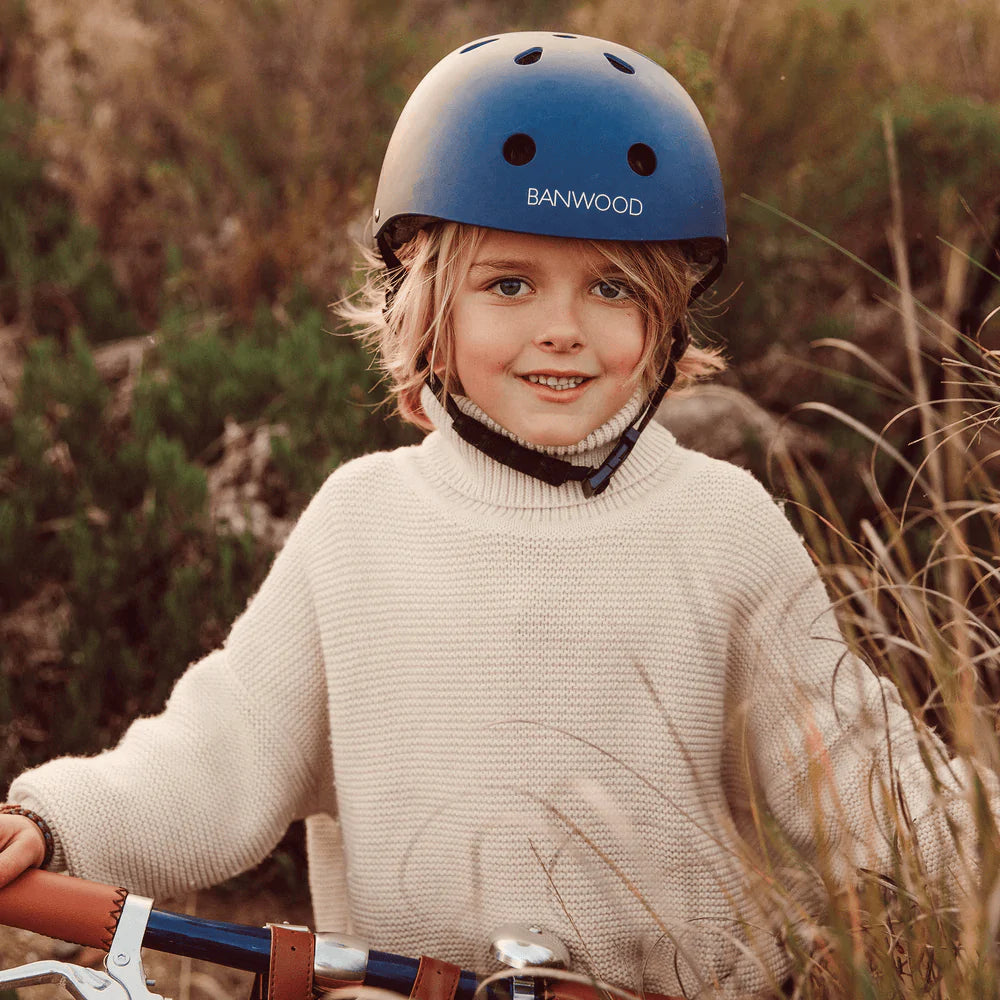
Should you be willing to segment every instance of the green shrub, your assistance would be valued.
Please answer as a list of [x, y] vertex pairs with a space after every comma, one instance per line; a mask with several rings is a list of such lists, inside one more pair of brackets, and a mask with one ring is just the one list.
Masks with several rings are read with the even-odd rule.
[[[875, 113], [867, 114], [826, 177], [814, 187], [816, 203], [825, 207], [815, 218], [817, 226], [852, 234], [870, 231], [872, 219], [890, 219], [892, 209], [882, 117], [887, 112], [893, 125], [913, 278], [916, 284], [942, 281], [939, 236], [953, 242], [962, 228], [987, 229], [991, 224], [989, 216], [1000, 202], [995, 165], [1000, 159], [1000, 105], [961, 95], [949, 94], [907, 85], [884, 101]], [[878, 264], [890, 267], [888, 252], [879, 238], [874, 244]]]
[[253, 538], [216, 526], [209, 517], [206, 468], [216, 457], [225, 420], [283, 427], [275, 437], [271, 504], [276, 517], [294, 517], [332, 468], [356, 454], [405, 440], [375, 407], [375, 374], [355, 341], [325, 333], [322, 311], [301, 297], [292, 318], [281, 323], [263, 308], [250, 326], [190, 328], [191, 318], [176, 313], [164, 324], [157, 349], [135, 387], [128, 425], [112, 419], [111, 394], [98, 374], [83, 335], [75, 334], [65, 350], [52, 338], [38, 339], [28, 354], [15, 418], [0, 427], [0, 453], [5, 455], [0, 482], [0, 602], [12, 610], [55, 583], [69, 607], [59, 654], [40, 671], [29, 664], [33, 650], [6, 648], [0, 654], [5, 686], [0, 702], [6, 724], [45, 734], [45, 740], [23, 741], [0, 762], [3, 780], [24, 766], [59, 753], [93, 751], [112, 741], [135, 715], [156, 711], [187, 664], [218, 644], [263, 577], [274, 553]]
[[45, 176], [42, 161], [34, 153], [31, 138], [35, 118], [29, 107], [0, 97], [0, 321], [19, 324], [40, 334], [65, 337], [73, 326], [83, 325], [94, 342], [135, 335], [141, 332], [134, 313], [114, 281], [110, 266], [100, 250], [98, 231], [79, 222], [67, 197], [52, 186]]

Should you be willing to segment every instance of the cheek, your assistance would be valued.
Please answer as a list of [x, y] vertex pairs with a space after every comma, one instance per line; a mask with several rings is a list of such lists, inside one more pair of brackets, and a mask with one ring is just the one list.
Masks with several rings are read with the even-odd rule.
[[613, 347], [606, 359], [608, 370], [624, 380], [633, 373], [643, 357], [645, 342], [644, 325], [639, 320], [624, 325], [617, 332]]
[[454, 371], [463, 392], [481, 404], [493, 389], [495, 376], [502, 375], [506, 369], [506, 359], [489, 336], [488, 331], [479, 326], [473, 335], [456, 334], [454, 352]]
[[462, 314], [456, 314], [454, 347], [455, 367], [464, 382], [503, 373], [515, 359], [516, 351], [510, 348], [504, 335], [504, 330], [495, 323], [489, 323], [490, 317]]
[[473, 377], [477, 371], [482, 371], [489, 362], [488, 346], [485, 340], [479, 337], [457, 336], [455, 340], [454, 357], [455, 366], [460, 376]]

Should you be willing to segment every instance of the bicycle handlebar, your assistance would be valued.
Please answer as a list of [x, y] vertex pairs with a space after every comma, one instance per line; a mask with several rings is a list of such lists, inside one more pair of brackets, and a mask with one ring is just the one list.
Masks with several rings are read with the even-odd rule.
[[[206, 961], [256, 973], [267, 974], [270, 958], [271, 937], [269, 929], [198, 918], [164, 911], [152, 910], [143, 943], [154, 950]], [[419, 969], [419, 960], [369, 948], [353, 937], [317, 931], [315, 977], [317, 989], [323, 991], [354, 982], [409, 995]], [[471, 1000], [478, 986], [478, 978], [475, 973], [463, 969], [455, 1000]], [[493, 991], [494, 1000], [502, 1000], [503, 990]]]
[[[41, 870], [29, 870], [0, 890], [0, 923], [108, 952], [116, 936], [126, 899], [139, 899], [124, 889]], [[268, 928], [229, 923], [151, 909], [151, 900], [138, 943], [156, 950], [261, 974], [268, 973], [271, 949], [271, 933]], [[321, 932], [314, 935], [316, 943], [315, 985], [318, 992], [350, 984], [373, 986], [409, 995], [419, 968], [419, 960], [371, 949], [352, 937]], [[474, 972], [462, 970], [455, 1000], [471, 1000], [480, 981]], [[504, 1000], [510, 996], [509, 988], [502, 983], [488, 987], [492, 1000]]]
[[[494, 955], [510, 967], [510, 976], [481, 983], [476, 973], [431, 959], [415, 959], [371, 949], [357, 939], [345, 935], [309, 932], [307, 928], [252, 927], [152, 909], [152, 901], [117, 887], [38, 870], [29, 870], [0, 890], [0, 923], [109, 952], [102, 972], [50, 959], [0, 973], [0, 989], [44, 982], [62, 982], [78, 1000], [164, 1000], [150, 991], [142, 969], [141, 947], [257, 973], [265, 980], [275, 971], [275, 941], [290, 935], [308, 941], [315, 960], [309, 974], [315, 995], [343, 987], [375, 987], [406, 996], [441, 998], [443, 987], [427, 987], [427, 976], [446, 975], [448, 1000], [599, 1000], [612, 994], [634, 1000], [639, 998], [625, 991], [605, 989], [582, 977], [550, 978], [555, 968], [566, 967], [569, 955], [562, 943], [536, 928], [506, 927], [494, 941]], [[645, 1000], [676, 1000], [646, 992]], [[288, 1000], [278, 992], [268, 1000]]]

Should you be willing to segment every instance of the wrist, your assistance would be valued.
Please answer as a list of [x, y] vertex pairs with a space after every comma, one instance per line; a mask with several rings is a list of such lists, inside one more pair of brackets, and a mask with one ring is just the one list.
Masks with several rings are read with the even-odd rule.
[[7, 803], [0, 806], [0, 815], [17, 815], [26, 818], [36, 826], [44, 842], [44, 856], [38, 868], [46, 868], [52, 860], [55, 846], [54, 838], [51, 830], [45, 820], [32, 810], [26, 808], [14, 803]]

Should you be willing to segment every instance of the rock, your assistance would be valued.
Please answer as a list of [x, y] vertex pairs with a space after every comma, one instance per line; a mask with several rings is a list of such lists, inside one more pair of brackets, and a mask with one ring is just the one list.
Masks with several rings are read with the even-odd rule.
[[672, 432], [682, 445], [705, 454], [748, 468], [763, 478], [768, 457], [781, 452], [796, 457], [816, 457], [825, 451], [824, 442], [819, 436], [787, 420], [779, 420], [741, 391], [725, 385], [695, 385], [667, 395], [654, 418]]
[[0, 644], [13, 661], [33, 670], [59, 663], [63, 659], [62, 638], [70, 622], [72, 611], [69, 598], [61, 585], [49, 580], [30, 598], [11, 610], [0, 616]]
[[142, 335], [136, 337], [126, 338], [101, 344], [93, 349], [93, 360], [98, 373], [105, 382], [112, 382], [135, 375], [142, 369], [146, 356], [157, 345], [154, 336]]
[[134, 391], [148, 355], [156, 346], [155, 337], [143, 335], [119, 340], [104, 344], [94, 349], [93, 354], [95, 366], [99, 375], [112, 389], [113, 394], [107, 413], [110, 423], [117, 427], [126, 427], [131, 416]]
[[25, 331], [16, 325], [0, 325], [0, 422], [12, 419], [16, 409], [19, 385], [23, 368], [24, 345], [26, 338]]
[[268, 500], [268, 476], [271, 460], [271, 440], [273, 435], [287, 436], [287, 428], [281, 425], [243, 426], [230, 418], [226, 420], [221, 442], [222, 456], [207, 469], [210, 513], [215, 522], [237, 534], [249, 531], [254, 538], [273, 550], [280, 549], [295, 521], [275, 515]]

